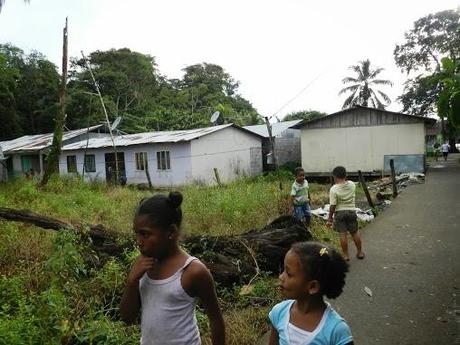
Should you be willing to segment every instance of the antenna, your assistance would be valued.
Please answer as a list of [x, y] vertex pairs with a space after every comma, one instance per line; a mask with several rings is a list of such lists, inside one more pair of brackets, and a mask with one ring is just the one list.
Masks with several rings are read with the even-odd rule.
[[111, 131], [114, 131], [120, 123], [121, 121], [121, 117], [117, 117], [111, 126]]
[[220, 115], [220, 112], [219, 111], [215, 111], [212, 115], [210, 119], [211, 123], [213, 123], [213, 125], [215, 125]]

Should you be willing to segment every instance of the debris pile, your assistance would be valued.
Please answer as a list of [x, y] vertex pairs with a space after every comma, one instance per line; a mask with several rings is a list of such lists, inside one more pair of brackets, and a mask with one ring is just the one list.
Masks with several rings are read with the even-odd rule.
[[[374, 218], [374, 215], [371, 209], [365, 211], [359, 208], [356, 208], [356, 213], [359, 220], [367, 222], [371, 222]], [[330, 205], [327, 203], [324, 207], [311, 210], [311, 214], [320, 218], [327, 220], [328, 218], [329, 209]]]
[[[368, 183], [368, 189], [371, 191], [376, 191], [376, 195], [377, 203], [381, 203], [385, 201], [389, 201], [392, 197], [393, 192], [392, 189], [392, 181], [391, 177], [385, 177], [381, 179], [373, 182]], [[424, 183], [425, 179], [425, 175], [421, 173], [403, 173], [396, 176], [396, 183], [398, 194], [404, 189], [410, 185], [415, 184], [419, 184]]]

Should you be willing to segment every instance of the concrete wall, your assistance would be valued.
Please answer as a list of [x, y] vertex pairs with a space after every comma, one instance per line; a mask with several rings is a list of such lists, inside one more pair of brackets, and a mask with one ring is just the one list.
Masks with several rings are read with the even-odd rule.
[[301, 159], [301, 149], [300, 130], [296, 129], [288, 129], [283, 131], [279, 136], [275, 137], [275, 153], [277, 158], [277, 162], [278, 166], [282, 165], [289, 162], [296, 162], [300, 163]]
[[[147, 152], [149, 171], [153, 186], [167, 186], [187, 184], [191, 180], [191, 172], [190, 143], [166, 143], [164, 144], [158, 144], [138, 145], [126, 147], [119, 147], [116, 152], [124, 152], [124, 158], [127, 183], [148, 183], [145, 170], [136, 170], [135, 152]], [[106, 180], [105, 159], [105, 153], [113, 153], [113, 149], [108, 148], [88, 150], [87, 154], [94, 154], [96, 163], [96, 173], [85, 172], [85, 180]], [[84, 151], [66, 151], [61, 154], [60, 161], [60, 168], [61, 174], [68, 174], [67, 167], [67, 155], [76, 155], [78, 173], [82, 173], [84, 158]], [[170, 170], [157, 170], [157, 151], [170, 151]]]
[[191, 141], [192, 152], [192, 173], [194, 181], [209, 184], [215, 183], [215, 178], [213, 168], [217, 168], [222, 182], [228, 182], [240, 176], [256, 175], [262, 172], [261, 145], [261, 138], [251, 135], [232, 127], [227, 128]]
[[425, 128], [423, 123], [415, 123], [413, 124], [405, 124], [362, 127], [334, 128], [302, 129], [301, 134], [301, 145], [302, 165], [307, 173], [329, 173], [336, 165], [344, 165], [348, 171], [353, 172], [360, 170], [367, 172], [383, 169], [384, 155], [407, 154], [424, 154]]

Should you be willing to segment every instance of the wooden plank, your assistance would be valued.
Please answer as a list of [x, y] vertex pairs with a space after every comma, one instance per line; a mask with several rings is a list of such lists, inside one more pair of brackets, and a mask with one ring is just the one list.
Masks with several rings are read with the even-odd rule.
[[371, 197], [367, 187], [366, 183], [362, 174], [361, 170], [358, 170], [359, 179], [362, 187], [364, 191], [369, 205], [372, 209], [374, 208], [374, 204]]

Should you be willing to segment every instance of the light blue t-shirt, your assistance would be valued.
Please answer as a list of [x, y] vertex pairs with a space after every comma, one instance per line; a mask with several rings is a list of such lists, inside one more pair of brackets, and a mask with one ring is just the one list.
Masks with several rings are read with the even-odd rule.
[[[322, 328], [314, 331], [314, 337], [307, 345], [346, 345], [353, 341], [351, 330], [343, 318], [327, 303], [327, 308], [325, 311], [325, 320]], [[279, 345], [290, 345], [288, 328], [290, 316], [290, 310], [295, 300], [286, 300], [273, 307], [269, 314], [269, 317], [273, 326], [277, 330], [279, 337]]]

